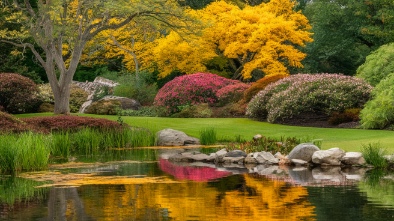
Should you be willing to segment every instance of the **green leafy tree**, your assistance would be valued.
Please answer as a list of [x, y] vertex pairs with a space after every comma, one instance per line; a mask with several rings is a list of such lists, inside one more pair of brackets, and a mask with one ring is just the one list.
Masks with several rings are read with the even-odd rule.
[[394, 5], [392, 1], [382, 0], [370, 0], [366, 1], [350, 0], [317, 0], [310, 1], [305, 4], [301, 0], [299, 5], [305, 5], [305, 7], [299, 7], [308, 18], [312, 27], [314, 41], [308, 45], [303, 51], [308, 54], [303, 63], [305, 67], [304, 72], [343, 73], [349, 75], [354, 75], [358, 67], [365, 61], [365, 57], [372, 51], [377, 49], [380, 46], [394, 41]]
[[171, 0], [116, 0], [110, 1], [92, 0], [88, 1], [66, 0], [61, 0], [31, 1], [38, 4], [36, 5], [31, 4], [30, 1], [20, 1], [14, 0], [13, 4], [9, 4], [5, 1], [1, 1], [1, 13], [7, 15], [6, 23], [10, 23], [18, 24], [14, 26], [9, 25], [0, 29], [0, 41], [9, 43], [22, 48], [29, 48], [43, 68], [44, 68], [53, 92], [55, 100], [54, 112], [58, 114], [69, 114], [70, 85], [72, 81], [87, 42], [91, 40], [100, 33], [106, 30], [115, 30], [126, 25], [132, 21], [161, 21], [167, 25], [171, 25], [175, 21], [179, 27], [180, 21], [183, 17], [183, 12], [176, 2]]

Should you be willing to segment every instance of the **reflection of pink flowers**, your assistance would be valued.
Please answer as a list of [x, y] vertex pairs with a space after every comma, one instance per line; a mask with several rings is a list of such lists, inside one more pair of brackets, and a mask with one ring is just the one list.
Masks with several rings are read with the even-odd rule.
[[161, 170], [169, 174], [173, 175], [176, 179], [183, 180], [187, 180], [200, 181], [204, 182], [224, 177], [229, 175], [232, 173], [225, 171], [219, 171], [214, 168], [208, 167], [195, 167], [181, 166], [175, 165], [170, 162], [169, 161], [164, 159], [160, 159], [159, 162], [159, 166]]

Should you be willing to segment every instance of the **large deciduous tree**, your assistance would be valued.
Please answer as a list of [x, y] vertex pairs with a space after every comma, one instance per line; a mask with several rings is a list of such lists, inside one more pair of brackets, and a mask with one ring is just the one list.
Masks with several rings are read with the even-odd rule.
[[[54, 0], [22, 1], [14, 0], [12, 4], [8, 4], [4, 1], [1, 2], [2, 6], [2, 13], [6, 13], [10, 15], [6, 18], [7, 22], [15, 22], [19, 26], [11, 28], [2, 28], [0, 31], [0, 41], [10, 43], [16, 46], [28, 48], [32, 51], [36, 58], [45, 70], [53, 92], [55, 100], [55, 107], [54, 112], [58, 114], [69, 114], [69, 109], [70, 85], [77, 67], [80, 61], [86, 43], [91, 40], [100, 33], [107, 30], [115, 30], [128, 24], [132, 21], [137, 22], [143, 20], [144, 22], [153, 21], [158, 21], [170, 26], [175, 21], [178, 26], [186, 24], [182, 23], [183, 11], [178, 6], [176, 2], [171, 0], [114, 0], [110, 1], [96, 0]], [[28, 39], [33, 39], [33, 43], [29, 43]]]
[[[309, 23], [305, 16], [298, 12], [294, 11], [295, 2], [288, 0], [272, 0], [267, 3], [263, 3], [256, 6], [246, 6], [242, 9], [235, 5], [229, 4], [224, 1], [220, 1], [212, 3], [200, 11], [191, 11], [190, 13], [206, 22], [209, 26], [202, 31], [202, 36], [198, 38], [186, 38], [172, 32], [164, 38], [156, 40], [156, 46], [151, 52], [154, 56], [149, 57], [150, 61], [156, 63], [161, 72], [161, 76], [164, 77], [176, 69], [186, 73], [192, 73], [198, 71], [206, 71], [204, 65], [207, 61], [216, 57], [223, 56], [229, 59], [232, 70], [232, 78], [237, 79], [248, 79], [252, 77], [251, 73], [255, 70], [261, 70], [267, 75], [282, 73], [288, 73], [288, 67], [302, 67], [301, 62], [306, 55], [297, 48], [304, 46], [306, 42], [312, 42]], [[149, 59], [144, 61], [149, 64]]]
[[308, 55], [304, 61], [305, 68], [307, 72], [316, 73], [343, 73], [349, 75], [354, 75], [357, 69], [365, 60], [366, 56], [380, 46], [394, 41], [394, 5], [392, 1], [384, 0], [314, 0], [306, 3], [303, 12], [308, 18], [313, 28], [314, 38], [314, 42], [307, 45], [304, 51]]

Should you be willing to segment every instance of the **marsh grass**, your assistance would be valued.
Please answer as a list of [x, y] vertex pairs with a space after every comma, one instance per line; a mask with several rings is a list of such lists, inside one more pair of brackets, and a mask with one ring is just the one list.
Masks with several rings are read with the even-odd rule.
[[279, 152], [283, 154], [287, 154], [297, 145], [303, 142], [303, 140], [295, 137], [282, 137], [278, 139], [274, 138], [266, 137], [263, 136], [261, 139], [257, 140], [248, 141], [240, 143], [231, 143], [227, 144], [226, 148], [229, 150], [235, 150], [237, 149], [245, 151], [246, 153], [259, 152], [263, 151], [270, 152], [274, 154], [277, 152]]
[[48, 163], [48, 158], [50, 151], [48, 147], [48, 141], [44, 135], [38, 134], [29, 133], [13, 134], [0, 136], [0, 172], [12, 172], [25, 171], [38, 170], [46, 168]]
[[377, 168], [386, 168], [388, 167], [388, 163], [384, 156], [386, 154], [386, 150], [381, 147], [380, 143], [370, 143], [367, 145], [363, 145], [362, 148], [362, 153], [364, 158], [368, 164], [372, 165]]
[[216, 143], [217, 141], [217, 134], [214, 128], [205, 128], [200, 131], [200, 143], [203, 145], [212, 145]]

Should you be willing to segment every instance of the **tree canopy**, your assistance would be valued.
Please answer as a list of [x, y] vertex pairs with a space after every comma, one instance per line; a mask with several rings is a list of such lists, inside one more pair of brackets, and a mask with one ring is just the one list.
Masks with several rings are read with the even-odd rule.
[[253, 70], [261, 70], [267, 75], [289, 72], [288, 67], [302, 67], [301, 61], [306, 55], [297, 49], [312, 41], [310, 30], [310, 26], [306, 17], [299, 12], [294, 11], [295, 2], [287, 0], [273, 0], [268, 3], [263, 3], [256, 6], [246, 6], [242, 9], [235, 5], [229, 4], [224, 1], [213, 2], [202, 10], [188, 12], [191, 14], [202, 19], [208, 26], [202, 32], [201, 37], [196, 38], [179, 36], [176, 32], [172, 32], [163, 38], [157, 39], [151, 52], [153, 56], [148, 57], [145, 63], [155, 63], [161, 71], [161, 76], [164, 77], [169, 74], [175, 69], [185, 73], [192, 73], [198, 71], [206, 71], [206, 62], [216, 57], [223, 56], [228, 59], [232, 70], [232, 77], [238, 79], [249, 79]]
[[[106, 30], [115, 30], [124, 26], [132, 21], [137, 22], [141, 20], [148, 21], [159, 21], [163, 24], [170, 26], [174, 23], [178, 26], [186, 26], [183, 10], [179, 7], [175, 0], [115, 0], [111, 1], [91, 0], [87, 1], [79, 0], [54, 0], [38, 1], [36, 6], [27, 1], [22, 2], [14, 0], [12, 4], [8, 4], [2, 1], [3, 6], [0, 12], [8, 14], [6, 21], [10, 24], [15, 23], [17, 26], [2, 26], [0, 32], [0, 41], [13, 44], [13, 45], [30, 49], [45, 70], [55, 98], [55, 113], [69, 113], [69, 106], [70, 84], [81, 58], [83, 50], [87, 42], [100, 33]], [[26, 39], [32, 39], [33, 44]]]

